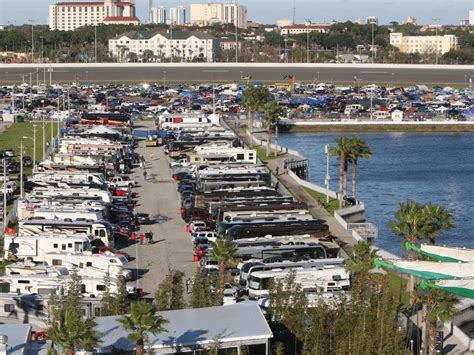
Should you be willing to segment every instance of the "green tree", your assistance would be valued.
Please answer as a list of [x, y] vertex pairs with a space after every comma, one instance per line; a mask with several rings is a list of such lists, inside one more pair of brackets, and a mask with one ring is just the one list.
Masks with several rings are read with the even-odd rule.
[[63, 349], [66, 355], [74, 355], [76, 350], [80, 350], [92, 351], [99, 343], [98, 338], [100, 334], [95, 330], [96, 324], [92, 318], [83, 319], [79, 308], [70, 308], [60, 311], [60, 318], [49, 328], [48, 333], [49, 337], [55, 344], [59, 344]]
[[220, 291], [217, 279], [215, 277], [206, 275], [203, 274], [198, 267], [193, 278], [192, 286], [191, 291], [191, 308], [200, 308], [221, 305], [223, 300], [222, 295]]
[[183, 280], [185, 275], [183, 271], [171, 270], [165, 278], [160, 284], [155, 294], [155, 303], [158, 310], [170, 310], [181, 309], [185, 306], [183, 298], [184, 293]]
[[117, 291], [113, 298], [114, 299], [113, 306], [114, 314], [119, 315], [123, 315], [129, 312], [130, 305], [129, 296], [127, 289], [126, 279], [121, 274], [118, 278], [117, 287]]
[[128, 339], [131, 342], [135, 343], [136, 347], [136, 354], [141, 355], [144, 353], [145, 343], [148, 338], [148, 333], [157, 334], [167, 330], [163, 327], [167, 320], [156, 314], [156, 310], [152, 304], [144, 302], [132, 303], [130, 315], [125, 315], [118, 319], [118, 321], [125, 330], [129, 332]]
[[129, 52], [127, 56], [128, 61], [131, 62], [138, 62], [138, 56], [137, 54], [133, 52]]
[[152, 50], [148, 49], [145, 49], [142, 54], [142, 58], [143, 62], [152, 62], [155, 57], [155, 56]]
[[359, 159], [367, 159], [372, 157], [372, 152], [367, 141], [360, 137], [355, 136], [350, 139], [350, 148], [348, 156], [350, 163], [351, 161], [352, 175], [352, 181], [351, 185], [352, 189], [352, 196], [355, 200], [356, 196], [356, 184], [358, 167], [358, 163]]
[[[405, 243], [417, 244], [420, 240], [434, 243], [441, 232], [449, 230], [455, 227], [452, 211], [441, 206], [432, 203], [424, 204], [415, 201], [409, 200], [399, 205], [399, 209], [395, 215], [395, 220], [388, 222], [388, 226], [392, 231], [396, 235], [404, 238], [403, 246], [405, 247]], [[417, 259], [417, 253], [411, 250], [410, 257], [413, 261]]]
[[330, 155], [338, 156], [339, 162], [339, 187], [338, 191], [339, 205], [340, 207], [344, 207], [344, 198], [347, 193], [347, 177], [348, 163], [349, 155], [351, 151], [351, 139], [345, 135], [341, 135], [336, 141], [336, 146], [330, 149]]
[[64, 303], [64, 298], [63, 293], [62, 295], [63, 290], [61, 286], [60, 286], [56, 288], [53, 288], [50, 294], [50, 296], [48, 300], [48, 322], [50, 325], [53, 324], [59, 320]]
[[238, 262], [239, 257], [237, 253], [237, 246], [230, 241], [224, 238], [218, 239], [212, 245], [212, 251], [211, 256], [218, 262], [219, 268], [219, 288], [223, 294], [224, 289], [226, 270], [227, 268], [236, 266]]
[[114, 307], [115, 301], [114, 297], [111, 292], [111, 281], [109, 272], [107, 272], [104, 277], [104, 287], [105, 287], [104, 291], [102, 295], [101, 304], [101, 310], [100, 312], [101, 316], [107, 316], [114, 315]]
[[251, 132], [253, 128], [254, 119], [256, 112], [263, 110], [266, 103], [270, 101], [270, 93], [267, 87], [261, 86], [256, 87], [254, 86], [249, 86], [243, 91], [243, 95], [242, 106], [246, 109], [248, 116], [248, 127]]
[[66, 309], [79, 309], [81, 306], [83, 296], [82, 277], [79, 275], [76, 267], [74, 267], [70, 274], [70, 278], [67, 284], [67, 294], [65, 298], [64, 307]]
[[436, 354], [435, 343], [436, 345], [436, 334], [439, 322], [443, 323], [452, 319], [458, 312], [455, 306], [459, 302], [458, 298], [442, 290], [433, 288], [426, 293], [421, 295], [419, 299], [421, 304], [423, 305], [427, 322], [427, 354]]
[[374, 266], [374, 261], [377, 256], [376, 253], [376, 249], [372, 248], [371, 244], [365, 241], [360, 241], [354, 246], [352, 258], [348, 259], [345, 265], [346, 269], [352, 273], [362, 275], [367, 275]]
[[273, 129], [276, 128], [280, 120], [280, 118], [284, 116], [287, 111], [275, 101], [269, 101], [265, 106], [265, 114], [264, 123], [267, 129], [267, 141], [266, 156], [269, 157], [270, 153], [272, 141], [272, 137]]

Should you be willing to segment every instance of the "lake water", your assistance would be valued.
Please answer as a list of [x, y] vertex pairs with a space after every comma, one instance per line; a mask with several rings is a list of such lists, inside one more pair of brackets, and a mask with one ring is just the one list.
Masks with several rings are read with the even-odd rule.
[[[474, 219], [472, 215], [474, 211], [474, 134], [464, 133], [449, 134], [433, 133], [368, 133], [359, 135], [368, 141], [374, 154], [370, 160], [360, 160], [358, 172], [357, 198], [365, 203], [367, 221], [377, 224], [379, 231], [377, 245], [394, 253], [401, 254], [401, 239], [393, 234], [387, 227], [387, 222], [392, 219], [398, 208], [399, 203], [411, 199], [422, 202], [433, 202], [452, 209], [456, 220], [456, 228], [442, 235], [437, 243], [442, 244], [474, 248]], [[279, 144], [301, 152], [310, 160], [310, 181], [324, 187], [326, 160], [324, 152], [325, 144], [333, 145], [340, 134], [322, 133], [280, 133]], [[331, 190], [338, 190], [338, 157], [331, 157]]]

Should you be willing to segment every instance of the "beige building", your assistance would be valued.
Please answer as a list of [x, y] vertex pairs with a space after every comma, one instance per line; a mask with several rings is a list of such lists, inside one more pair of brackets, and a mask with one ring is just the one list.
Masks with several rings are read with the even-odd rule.
[[280, 28], [280, 31], [281, 35], [296, 35], [296, 34], [316, 32], [325, 33], [329, 32], [329, 27], [330, 29], [331, 24], [319, 24], [307, 23], [305, 24], [300, 24], [284, 26]]
[[82, 26], [90, 25], [109, 24], [139, 24], [140, 22], [135, 13], [135, 0], [127, 0], [123, 1], [117, 0], [105, 0], [101, 1], [91, 1], [59, 2], [49, 6], [49, 12], [48, 21], [50, 30], [63, 30], [67, 31], [74, 30]]
[[199, 4], [190, 4], [191, 18], [191, 24], [201, 26], [207, 26], [216, 23], [220, 23], [224, 24], [231, 23], [242, 29], [247, 29], [247, 10], [246, 6], [234, 3], [199, 3]]
[[140, 61], [143, 57], [144, 52], [148, 50], [152, 51], [154, 56], [153, 61], [160, 62], [170, 59], [172, 54], [175, 61], [188, 62], [192, 61], [199, 62], [213, 62], [216, 54], [219, 52], [219, 41], [214, 37], [208, 34], [201, 32], [178, 31], [168, 32], [150, 31], [146, 32], [132, 31], [109, 40], [109, 53], [115, 58], [123, 62], [127, 61], [129, 53], [136, 53]]
[[390, 33], [390, 45], [399, 48], [401, 53], [419, 53], [424, 54], [435, 53], [444, 54], [452, 50], [458, 49], [458, 39], [455, 35], [432, 36], [405, 36], [401, 33]]

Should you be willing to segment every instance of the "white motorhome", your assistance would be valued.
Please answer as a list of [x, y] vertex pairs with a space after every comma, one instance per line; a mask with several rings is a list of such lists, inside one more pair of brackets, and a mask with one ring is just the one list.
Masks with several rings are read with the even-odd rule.
[[289, 217], [306, 216], [311, 215], [309, 211], [305, 209], [301, 209], [297, 210], [266, 210], [244, 211], [227, 211], [222, 214], [223, 221], [229, 221], [227, 222], [233, 221], [240, 218], [244, 219], [249, 218], [268, 218], [281, 216], [282, 217]]
[[[114, 239], [112, 225], [106, 221], [97, 221], [93, 222], [83, 221], [56, 220], [44, 219], [30, 219], [30, 220], [19, 221], [19, 233], [22, 235], [29, 235], [33, 236], [37, 234], [46, 232], [51, 233], [65, 233], [84, 234], [93, 236], [92, 244], [100, 246], [101, 245], [112, 247], [114, 246]], [[100, 240], [100, 243], [97, 243], [96, 240]]]
[[[295, 282], [301, 284], [304, 289], [318, 290], [322, 292], [345, 290], [350, 287], [350, 278], [348, 273], [343, 266], [331, 265], [326, 265], [320, 268], [310, 269], [296, 269], [295, 278]], [[268, 296], [269, 292], [269, 286], [271, 282], [282, 281], [288, 276], [292, 269], [285, 269], [283, 270], [275, 270], [256, 272], [251, 275], [248, 280], [249, 297], [252, 299], [257, 299]]]
[[216, 164], [226, 162], [238, 163], [257, 164], [257, 156], [256, 151], [251, 149], [237, 148], [210, 148], [206, 149], [200, 150], [187, 154], [187, 159], [190, 164], [203, 163]]
[[83, 221], [97, 221], [101, 220], [105, 218], [104, 212], [105, 210], [100, 211], [84, 209], [78, 209], [63, 207], [58, 208], [54, 207], [49, 208], [45, 207], [39, 208], [22, 210], [22, 213], [18, 215], [18, 220], [33, 219], [37, 219], [67, 220], [76, 221], [76, 220]]
[[74, 185], [89, 185], [93, 184], [99, 186], [105, 187], [106, 182], [104, 177], [102, 173], [98, 173], [76, 172], [56, 170], [54, 171], [36, 172], [30, 180], [33, 184], [46, 186], [51, 185], [65, 184]]
[[41, 198], [51, 198], [72, 197], [79, 198], [85, 200], [94, 199], [98, 199], [106, 203], [112, 203], [112, 196], [110, 192], [103, 190], [91, 188], [78, 188], [60, 189], [50, 188], [38, 187], [33, 189], [33, 191], [27, 194], [26, 198], [32, 197]]
[[102, 254], [92, 254], [92, 252], [72, 253], [53, 252], [43, 255], [44, 260], [48, 265], [65, 267], [69, 270], [76, 268], [80, 276], [95, 276], [97, 277], [104, 276], [108, 271], [111, 277], [116, 277], [123, 276], [128, 280], [134, 279], [134, 273], [130, 270], [124, 268], [128, 261], [125, 256], [121, 256]]
[[166, 113], [161, 115], [158, 119], [159, 125], [161, 129], [169, 129], [176, 128], [182, 126], [186, 127], [188, 125], [196, 125], [204, 124], [219, 125], [219, 116], [211, 114], [207, 116], [201, 113], [194, 113], [172, 114]]
[[43, 262], [45, 254], [53, 252], [65, 252], [69, 253], [90, 251], [92, 249], [89, 237], [85, 235], [61, 234], [40, 234], [33, 236], [15, 236], [5, 235], [4, 242], [4, 258], [8, 260], [15, 257], [18, 258], [26, 258], [34, 262]]
[[[62, 268], [57, 268], [55, 272], [51, 269], [45, 274], [23, 275], [4, 275], [0, 276], [0, 293], [6, 294], [25, 295], [32, 294], [49, 295], [53, 289], [60, 287], [67, 293], [67, 288], [63, 286], [70, 280], [70, 276], [66, 269]], [[105, 290], [104, 277], [82, 276], [81, 285], [82, 294], [87, 297], [101, 297]], [[116, 278], [110, 278], [110, 292], [114, 293], [118, 291], [118, 283]], [[127, 291], [130, 293], [135, 292], [133, 287], [127, 286]]]

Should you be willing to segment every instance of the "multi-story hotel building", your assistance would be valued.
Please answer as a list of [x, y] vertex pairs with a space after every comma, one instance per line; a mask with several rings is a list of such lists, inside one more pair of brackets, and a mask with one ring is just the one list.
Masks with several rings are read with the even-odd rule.
[[218, 23], [226, 24], [231, 23], [242, 29], [247, 29], [247, 10], [246, 6], [234, 3], [199, 3], [199, 4], [190, 4], [191, 16], [191, 24], [202, 26], [207, 26], [211, 24]]
[[175, 7], [171, 7], [169, 10], [169, 21], [168, 19], [169, 24], [183, 26], [181, 25], [185, 25], [186, 21], [186, 10], [184, 6], [179, 6]]
[[166, 24], [167, 19], [166, 12], [166, 8], [163, 6], [161, 6], [156, 8], [152, 8], [150, 11], [149, 18], [149, 22], [153, 24]]
[[82, 26], [90, 25], [109, 24], [139, 24], [140, 20], [136, 17], [135, 10], [135, 0], [104, 0], [102, 1], [90, 1], [84, 2], [80, 1], [66, 2], [59, 2], [49, 6], [49, 16], [48, 21], [50, 30], [66, 30], [64, 31], [74, 30]]
[[220, 49], [218, 39], [208, 34], [202, 32], [176, 31], [169, 32], [151, 31], [144, 32], [132, 31], [109, 40], [109, 53], [120, 61], [126, 61], [130, 53], [135, 53], [140, 60], [146, 50], [152, 51], [154, 56], [154, 61], [160, 62], [168, 60], [173, 56], [174, 60], [186, 62], [187, 61], [212, 62]]
[[390, 33], [390, 45], [399, 48], [400, 52], [405, 53], [419, 53], [424, 54], [435, 53], [444, 54], [452, 50], [458, 49], [458, 38], [454, 35], [432, 36], [405, 36], [401, 33]]

